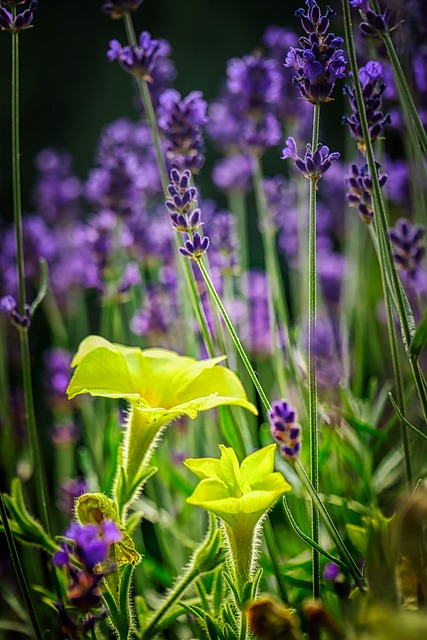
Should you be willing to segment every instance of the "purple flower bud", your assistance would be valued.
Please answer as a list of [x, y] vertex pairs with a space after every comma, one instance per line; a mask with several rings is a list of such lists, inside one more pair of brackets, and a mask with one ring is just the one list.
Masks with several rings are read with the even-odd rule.
[[329, 153], [329, 148], [325, 145], [319, 144], [313, 152], [310, 144], [307, 144], [304, 159], [299, 158], [295, 141], [291, 136], [286, 141], [286, 146], [282, 152], [282, 159], [286, 159], [291, 158], [298, 169], [304, 176], [317, 182], [322, 175], [330, 168], [331, 164], [339, 159], [340, 155], [338, 152]]
[[182, 255], [191, 259], [198, 260], [207, 250], [209, 246], [209, 238], [206, 236], [201, 236], [196, 232], [191, 239], [190, 237], [184, 242], [184, 247], [180, 247], [179, 250]]
[[123, 17], [125, 13], [134, 11], [138, 9], [142, 4], [143, 0], [107, 0], [102, 6], [101, 8], [103, 12], [109, 15], [114, 19], [119, 19]]
[[[34, 16], [34, 12], [38, 4], [37, 0], [32, 0], [32, 1], [29, 7], [14, 17], [11, 12], [7, 11], [4, 7], [0, 7], [0, 29], [13, 33], [17, 33], [31, 27]], [[13, 3], [14, 6], [21, 3]]]
[[295, 459], [301, 451], [301, 425], [295, 424], [296, 416], [296, 410], [289, 405], [287, 401], [283, 400], [272, 402], [271, 409], [268, 413], [268, 418], [270, 425], [270, 431], [273, 438], [280, 446], [282, 457]]

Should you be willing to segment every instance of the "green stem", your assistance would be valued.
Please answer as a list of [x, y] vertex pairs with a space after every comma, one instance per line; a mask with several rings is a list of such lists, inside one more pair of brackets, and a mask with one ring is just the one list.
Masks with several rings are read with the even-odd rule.
[[410, 89], [389, 33], [385, 33], [381, 35], [381, 37], [384, 43], [393, 68], [394, 76], [398, 89], [399, 94], [401, 95], [405, 103], [418, 138], [423, 151], [427, 156], [427, 135], [412, 97]]
[[[290, 318], [279, 264], [274, 231], [268, 213], [268, 208], [263, 183], [263, 171], [260, 158], [253, 156], [253, 183], [258, 213], [260, 220], [261, 233], [266, 269], [271, 288], [272, 306], [272, 329], [283, 328], [285, 337], [285, 348], [290, 367], [290, 376], [292, 380], [297, 382], [301, 398], [305, 399], [305, 392], [294, 356], [295, 345], [291, 337]], [[280, 346], [273, 336], [273, 350], [275, 369], [280, 393], [284, 393], [284, 389], [286, 388], [282, 355]]]
[[[215, 355], [215, 350], [213, 340], [206, 319], [205, 315], [199, 300], [195, 283], [191, 271], [191, 267], [187, 260], [181, 260], [178, 251], [179, 243], [178, 234], [174, 232], [174, 242], [176, 251], [177, 269], [183, 276], [197, 321], [198, 321], [204, 342], [209, 355], [211, 357]], [[156, 117], [147, 83], [144, 79], [139, 78], [137, 82], [141, 99], [144, 107], [145, 113], [152, 137], [156, 155], [157, 164], [160, 174], [163, 193], [166, 200], [169, 196], [168, 189], [169, 180], [165, 162], [162, 151], [160, 135]], [[124, 15], [124, 25], [128, 41], [131, 46], [135, 46], [137, 42], [130, 13], [126, 12]], [[182, 291], [180, 297], [184, 305], [188, 299]]]
[[207, 271], [201, 259], [197, 263], [205, 282], [206, 286], [218, 309], [231, 336], [236, 349], [239, 354], [260, 397], [262, 403], [266, 411], [270, 411], [270, 404], [266, 395], [251, 364], [231, 321]]
[[[387, 294], [387, 283], [384, 268], [384, 257], [378, 255], [382, 284], [384, 295], [386, 309], [389, 340], [396, 391], [397, 404], [402, 415], [405, 413], [402, 378], [398, 349], [393, 312], [390, 298]], [[413, 476], [408, 434], [401, 419], [399, 421], [401, 438], [404, 455], [405, 467], [405, 472], [408, 491], [413, 485]], [[369, 229], [373, 238], [374, 246], [378, 253], [383, 253], [387, 250], [379, 237], [374, 235], [374, 231], [371, 224]]]
[[[12, 33], [12, 76], [11, 80], [12, 92], [11, 102], [12, 164], [13, 210], [17, 255], [16, 260], [18, 279], [19, 295], [18, 308], [21, 315], [26, 314], [26, 303], [24, 269], [24, 257], [22, 227], [22, 215], [20, 165], [19, 107], [19, 33]], [[37, 500], [39, 508], [39, 515], [47, 532], [49, 532], [49, 525], [44, 486], [43, 473], [35, 419], [32, 384], [28, 329], [24, 327], [18, 327], [20, 337], [26, 421], [33, 460], [33, 470], [35, 479]], [[13, 9], [14, 15], [17, 9]]]
[[[317, 382], [316, 377], [315, 344], [317, 291], [316, 244], [316, 200], [317, 178], [311, 178], [310, 183], [309, 206], [309, 290], [308, 313], [308, 381], [309, 413], [310, 445], [310, 477], [314, 490], [318, 493], [319, 487], [318, 440], [317, 409]], [[312, 556], [313, 597], [317, 599], [320, 595], [320, 558], [319, 553], [313, 546]], [[320, 113], [320, 103], [314, 104], [312, 143], [313, 154], [318, 144]], [[319, 544], [319, 515], [316, 505], [312, 501], [312, 537], [315, 543]]]
[[410, 344], [414, 333], [413, 318], [409, 318], [406, 297], [397, 272], [392, 256], [389, 237], [387, 216], [378, 177], [372, 143], [370, 139], [369, 130], [360, 82], [358, 75], [358, 67], [352, 31], [351, 14], [349, 0], [342, 0], [345, 32], [348, 49], [350, 65], [353, 76], [355, 94], [366, 150], [366, 157], [373, 185], [373, 197], [374, 203], [377, 208], [375, 212], [378, 234], [385, 249], [382, 255], [384, 262], [384, 269], [388, 285], [386, 292], [393, 297], [402, 331], [402, 337], [409, 360], [414, 380], [425, 420], [427, 423], [427, 394], [423, 383], [422, 374], [418, 364], [409, 354]]
[[297, 458], [295, 462], [295, 469], [299, 478], [310, 494], [313, 504], [315, 504], [319, 512], [322, 517], [329, 534], [342, 558], [351, 572], [351, 574], [361, 592], [365, 591], [365, 584], [361, 573], [356, 563], [351, 555], [338, 531], [333, 522], [318, 493], [314, 489], [310, 480], [300, 460]]
[[43, 640], [43, 637], [34, 606], [31, 598], [31, 594], [29, 588], [17, 551], [10, 528], [4, 502], [2, 493], [0, 493], [0, 515], [13, 566], [15, 573], [21, 592], [22, 596], [30, 618], [36, 640]]

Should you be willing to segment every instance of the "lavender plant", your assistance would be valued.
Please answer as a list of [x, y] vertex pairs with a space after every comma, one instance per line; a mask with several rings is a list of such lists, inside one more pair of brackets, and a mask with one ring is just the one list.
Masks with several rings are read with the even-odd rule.
[[[11, 638], [207, 638], [211, 640], [356, 638], [422, 638], [426, 628], [426, 444], [427, 390], [424, 353], [427, 341], [425, 245], [425, 195], [420, 188], [425, 171], [425, 13], [415, 1], [398, 7], [390, 0], [343, 0], [341, 9], [309, 0], [292, 17], [283, 6], [283, 25], [271, 25], [246, 56], [235, 52], [225, 65], [223, 86], [215, 98], [176, 77], [172, 46], [151, 23], [148, 0], [99, 1], [99, 21], [110, 25], [112, 36], [105, 44], [104, 71], [129, 83], [128, 101], [135, 114], [104, 123], [87, 177], [77, 174], [71, 153], [48, 146], [36, 154], [34, 185], [27, 199], [21, 185], [22, 163], [29, 160], [19, 118], [32, 117], [20, 99], [20, 41], [46, 17], [34, 0], [5, 0], [0, 3], [0, 36], [11, 44], [11, 222], [0, 222], [0, 579], [0, 640]], [[407, 22], [416, 9], [417, 20], [408, 65], [400, 54]], [[26, 200], [34, 205], [31, 213], [22, 213]], [[345, 77], [343, 101], [336, 88]], [[293, 31], [297, 19], [304, 35]]]

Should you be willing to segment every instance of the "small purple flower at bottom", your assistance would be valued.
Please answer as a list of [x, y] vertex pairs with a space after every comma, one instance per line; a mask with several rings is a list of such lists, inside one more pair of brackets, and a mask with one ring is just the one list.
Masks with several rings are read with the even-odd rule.
[[280, 446], [282, 457], [295, 459], [301, 451], [301, 426], [295, 422], [297, 414], [295, 409], [283, 399], [283, 400], [272, 402], [271, 409], [268, 413], [268, 418], [270, 425], [270, 432], [273, 438]]
[[206, 236], [201, 237], [198, 233], [194, 233], [192, 238], [188, 237], [184, 244], [184, 247], [180, 247], [179, 250], [182, 255], [191, 259], [198, 260], [207, 250], [209, 246], [209, 238]]
[[306, 178], [314, 180], [316, 184], [320, 178], [331, 166], [333, 162], [338, 160], [341, 155], [337, 152], [329, 153], [329, 149], [326, 145], [318, 144], [314, 152], [310, 144], [306, 144], [306, 152], [304, 158], [299, 157], [296, 145], [294, 138], [289, 137], [286, 142], [286, 146], [283, 150], [282, 159], [286, 159], [291, 158], [298, 169]]

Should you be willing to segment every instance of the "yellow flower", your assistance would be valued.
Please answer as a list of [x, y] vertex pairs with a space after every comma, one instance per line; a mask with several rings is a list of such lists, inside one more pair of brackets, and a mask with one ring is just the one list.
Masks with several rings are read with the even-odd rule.
[[66, 391], [70, 399], [79, 394], [86, 393], [96, 396], [127, 399], [135, 408], [160, 420], [166, 418], [168, 422], [184, 414], [194, 419], [199, 412], [222, 405], [239, 405], [256, 414], [256, 408], [247, 399], [243, 386], [235, 374], [227, 368], [216, 366], [226, 358], [226, 355], [199, 361], [165, 349], [142, 349], [113, 344], [99, 336], [88, 336], [80, 345], [71, 365], [77, 368]]
[[280, 496], [292, 488], [280, 472], [274, 472], [274, 456], [276, 445], [272, 444], [257, 451], [245, 458], [240, 467], [234, 449], [220, 445], [221, 458], [188, 459], [183, 463], [201, 480], [192, 494], [186, 501], [191, 504], [201, 506], [218, 516], [235, 530], [252, 530], [263, 515], [273, 506]]
[[279, 497], [292, 488], [280, 472], [274, 472], [274, 456], [276, 445], [272, 444], [257, 451], [245, 458], [240, 467], [234, 449], [220, 445], [221, 458], [188, 459], [183, 463], [197, 475], [200, 481], [193, 493], [186, 501], [190, 504], [203, 507], [223, 520], [228, 541], [232, 570], [232, 577], [241, 598], [247, 582], [253, 579], [255, 570], [257, 539], [260, 532], [260, 522]]
[[218, 366], [225, 356], [198, 361], [164, 349], [142, 349], [113, 344], [99, 336], [90, 336], [83, 340], [71, 364], [76, 368], [67, 390], [70, 399], [79, 394], [89, 393], [93, 396], [112, 398], [123, 398], [129, 401], [131, 407], [122, 450], [120, 450], [115, 482], [115, 491], [120, 510], [135, 496], [141, 485], [153, 471], [147, 465], [156, 444], [165, 426], [173, 420], [183, 415], [195, 419], [199, 412], [223, 405], [235, 405], [243, 407], [256, 414], [257, 410], [248, 400], [243, 386], [235, 374], [224, 366]]

